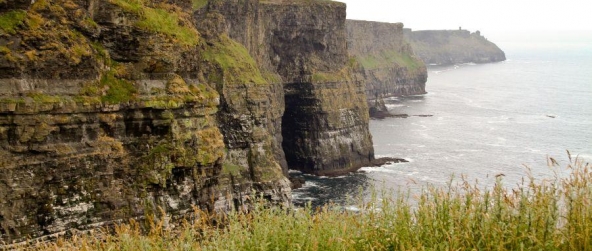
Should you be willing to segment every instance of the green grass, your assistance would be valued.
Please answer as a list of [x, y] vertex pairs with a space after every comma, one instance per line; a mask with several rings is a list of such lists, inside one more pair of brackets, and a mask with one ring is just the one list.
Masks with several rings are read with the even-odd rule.
[[[505, 189], [500, 178], [493, 188], [487, 190], [466, 182], [441, 188], [428, 187], [420, 194], [411, 199], [405, 193], [394, 197], [389, 194], [373, 195], [371, 199], [358, 201], [359, 212], [350, 212], [336, 206], [328, 206], [318, 209], [308, 207], [295, 210], [270, 206], [260, 199], [249, 212], [235, 212], [225, 215], [209, 214], [196, 209], [192, 217], [177, 229], [166, 228], [161, 221], [149, 220], [149, 231], [142, 231], [137, 222], [117, 226], [113, 234], [103, 233], [81, 236], [52, 243], [37, 244], [36, 248], [42, 250], [592, 250], [592, 165], [575, 159], [568, 167], [571, 174], [567, 177], [538, 181], [530, 178], [514, 189]], [[219, 225], [212, 225], [214, 221]]]
[[22, 24], [26, 17], [26, 12], [22, 10], [12, 10], [5, 13], [1, 14], [0, 15], [0, 30], [10, 34], [16, 34], [17, 25]]
[[192, 0], [192, 8], [193, 10], [197, 10], [202, 8], [206, 6], [208, 2], [208, 0]]
[[180, 25], [180, 23], [190, 23], [188, 22], [181, 22], [181, 17], [175, 11], [159, 8], [148, 7], [145, 0], [109, 0], [113, 3], [117, 5], [126, 11], [139, 15], [140, 19], [136, 22], [136, 26], [143, 29], [159, 33], [164, 34], [176, 40], [183, 45], [193, 46], [198, 44], [199, 40], [199, 33], [192, 27]]
[[418, 69], [423, 66], [423, 63], [419, 60], [407, 54], [402, 54], [396, 51], [382, 51], [380, 54], [368, 55], [358, 58], [359, 63], [366, 69], [368, 70], [391, 66], [395, 64], [413, 71]]
[[235, 84], [249, 83], [260, 84], [267, 84], [267, 81], [263, 77], [255, 61], [250, 55], [245, 47], [239, 43], [225, 36], [221, 36], [219, 41], [218, 41], [204, 51], [203, 56], [205, 60], [218, 65], [222, 70], [223, 76], [217, 76], [215, 79], [210, 79], [211, 81], [216, 82], [222, 81], [221, 77], [228, 83]]
[[104, 73], [99, 83], [100, 88], [107, 88], [105, 95], [101, 95], [101, 101], [111, 104], [117, 104], [130, 101], [134, 99], [136, 95], [137, 90], [133, 84], [127, 80], [116, 77], [112, 71]]
[[316, 83], [323, 82], [343, 82], [351, 80], [350, 73], [347, 68], [345, 68], [341, 70], [336, 72], [315, 72], [312, 76], [312, 81]]
[[229, 163], [224, 163], [223, 166], [222, 173], [231, 175], [236, 176], [240, 175], [240, 174], [242, 167]]

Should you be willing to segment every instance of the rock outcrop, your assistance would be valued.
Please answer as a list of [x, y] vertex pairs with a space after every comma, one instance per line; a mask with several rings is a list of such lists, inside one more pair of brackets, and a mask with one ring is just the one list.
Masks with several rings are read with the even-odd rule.
[[71, 229], [87, 229], [120, 220], [142, 217], [162, 210], [168, 217], [179, 218], [196, 206], [209, 210], [226, 210], [246, 205], [255, 191], [270, 200], [282, 204], [290, 204], [290, 186], [285, 174], [288, 167], [316, 174], [335, 174], [352, 170], [371, 162], [374, 157], [369, 130], [364, 81], [356, 65], [347, 57], [345, 23], [345, 4], [328, 1], [222, 1], [40, 0], [34, 1], [9, 0], [0, 2], [0, 179], [0, 241], [9, 242], [61, 233]]
[[362, 65], [366, 82], [366, 93], [369, 100], [370, 110], [371, 115], [380, 117], [388, 112], [384, 106], [383, 98], [394, 96], [425, 94], [425, 84], [427, 80], [427, 71], [425, 65], [415, 56], [411, 47], [404, 37], [403, 30], [403, 24], [399, 23], [384, 23], [367, 21], [347, 20], [348, 42], [348, 48], [350, 55], [356, 58], [358, 62]]
[[373, 160], [373, 151], [371, 137], [368, 128], [367, 106], [365, 100], [363, 78], [355, 72], [358, 67], [349, 60], [347, 49], [345, 23], [346, 7], [343, 3], [327, 1], [245, 1], [233, 0], [210, 5], [208, 12], [216, 11], [225, 17], [228, 34], [234, 39], [245, 45], [265, 72], [278, 74], [268, 77], [275, 83], [281, 83], [285, 96], [285, 112], [282, 118], [283, 147], [288, 166], [292, 169], [319, 175], [334, 175], [348, 172], [357, 169]]
[[410, 43], [417, 56], [429, 65], [449, 65], [465, 63], [484, 63], [497, 62], [506, 60], [505, 53], [496, 45], [481, 35], [479, 31], [472, 33], [466, 30], [431, 30], [413, 31], [409, 29], [405, 29], [405, 36]]

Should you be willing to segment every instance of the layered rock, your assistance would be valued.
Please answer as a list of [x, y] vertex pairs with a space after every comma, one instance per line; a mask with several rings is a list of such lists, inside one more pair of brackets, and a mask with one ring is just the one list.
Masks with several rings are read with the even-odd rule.
[[263, 78], [254, 61], [242, 45], [210, 30], [211, 36], [200, 36], [188, 11], [168, 2], [148, 2], [68, 0], [9, 1], [0, 14], [3, 24], [0, 34], [0, 240], [8, 242], [60, 233], [72, 229], [84, 229], [123, 219], [143, 216], [162, 211], [171, 217], [182, 217], [195, 206], [210, 210], [225, 210], [242, 205], [252, 197], [251, 192], [256, 191], [271, 200], [286, 204], [290, 202], [290, 189], [276, 156], [274, 135], [278, 129], [270, 127], [270, 122], [281, 118], [282, 109], [272, 98], [278, 90]]
[[166, 217], [181, 218], [195, 206], [210, 210], [227, 210], [247, 205], [255, 192], [272, 201], [286, 205], [291, 201], [289, 183], [285, 175], [288, 167], [316, 174], [335, 174], [353, 170], [373, 160], [372, 140], [369, 131], [364, 81], [355, 63], [347, 57], [345, 34], [345, 4], [327, 1], [219, 1], [43, 0], [33, 1], [8, 0], [0, 2], [0, 84], [0, 241], [8, 242], [61, 233], [71, 229], [87, 229], [116, 221], [164, 212]]
[[354, 170], [369, 163], [374, 158], [371, 137], [368, 128], [367, 106], [365, 100], [363, 78], [355, 73], [356, 65], [349, 60], [346, 42], [345, 17], [345, 4], [328, 1], [245, 1], [235, 0], [217, 2], [208, 6], [207, 12], [216, 11], [226, 18], [225, 26], [230, 37], [245, 45], [272, 82], [282, 84], [285, 95], [285, 112], [282, 119], [283, 148], [285, 152], [287, 163], [290, 168], [320, 175], [334, 175]]
[[404, 37], [403, 30], [403, 24], [399, 23], [384, 23], [367, 21], [347, 20], [348, 48], [350, 55], [354, 56], [363, 68], [366, 81], [366, 93], [369, 100], [371, 115], [378, 116], [386, 112], [382, 99], [388, 97], [395, 96], [425, 94], [425, 84], [427, 80], [427, 71], [425, 65], [415, 56], [411, 47]]
[[472, 33], [466, 30], [431, 30], [413, 31], [409, 29], [405, 29], [405, 36], [410, 43], [417, 56], [423, 60], [427, 65], [449, 65], [465, 63], [486, 63], [502, 61], [506, 60], [505, 53], [496, 45], [481, 35], [479, 31]]

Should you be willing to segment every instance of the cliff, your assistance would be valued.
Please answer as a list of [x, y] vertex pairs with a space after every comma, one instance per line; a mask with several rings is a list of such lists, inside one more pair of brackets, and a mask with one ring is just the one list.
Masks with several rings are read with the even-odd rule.
[[371, 136], [368, 129], [368, 115], [364, 92], [365, 87], [363, 79], [357, 72], [357, 65], [349, 60], [347, 49], [345, 23], [346, 7], [343, 3], [328, 1], [249, 1], [233, 0], [219, 2], [208, 7], [208, 12], [214, 11], [224, 16], [226, 21], [223, 26], [227, 28], [231, 37], [243, 44], [265, 72], [277, 74], [269, 78], [283, 86], [285, 97], [285, 112], [282, 118], [282, 128], [283, 146], [288, 166], [292, 169], [320, 175], [335, 175], [355, 170], [373, 160], [373, 150]]
[[466, 30], [436, 30], [414, 31], [405, 28], [405, 36], [410, 43], [417, 56], [429, 65], [448, 65], [464, 63], [486, 63], [502, 61], [506, 60], [504, 52], [496, 45], [481, 35], [479, 31], [472, 33]]
[[380, 116], [380, 114], [386, 112], [382, 99], [386, 97], [408, 95], [425, 94], [425, 84], [427, 80], [427, 70], [423, 62], [416, 57], [409, 43], [405, 40], [403, 30], [403, 24], [399, 23], [384, 23], [367, 21], [347, 20], [348, 46], [348, 50], [351, 56], [355, 57], [362, 66], [366, 83], [366, 92], [371, 108], [370, 113], [374, 116]]
[[34, 1], [9, 0], [0, 2], [0, 150], [0, 241], [8, 242], [61, 233], [73, 229], [88, 229], [120, 220], [142, 217], [162, 210], [168, 217], [181, 218], [195, 206], [210, 210], [223, 210], [248, 205], [254, 191], [272, 201], [286, 205], [290, 203], [290, 186], [285, 174], [288, 167], [316, 174], [336, 174], [356, 169], [373, 159], [372, 141], [369, 133], [364, 81], [346, 55], [345, 4], [322, 1], [230, 1], [40, 0]]

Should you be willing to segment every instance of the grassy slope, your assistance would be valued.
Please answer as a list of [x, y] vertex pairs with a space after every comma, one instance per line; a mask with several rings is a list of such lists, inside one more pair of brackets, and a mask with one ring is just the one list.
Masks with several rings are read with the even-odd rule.
[[[466, 182], [445, 188], [426, 188], [424, 192], [412, 201], [404, 194], [396, 199], [361, 201], [357, 203], [361, 211], [353, 213], [329, 206], [316, 210], [311, 209], [287, 210], [266, 206], [262, 201], [249, 213], [233, 213], [226, 217], [210, 215], [198, 211], [184, 226], [174, 231], [168, 230], [158, 221], [149, 221], [151, 227], [148, 233], [142, 235], [138, 223], [125, 224], [117, 227], [114, 235], [87, 235], [70, 240], [38, 245], [38, 249], [89, 250], [592, 250], [592, 166], [574, 159], [574, 164], [570, 165], [571, 176], [543, 182], [528, 181], [513, 190], [507, 190], [501, 184], [501, 179], [492, 190], [483, 190]], [[213, 217], [226, 226], [219, 229], [208, 224]], [[392, 196], [383, 194], [383, 199]]]
[[164, 34], [173, 38], [180, 44], [192, 46], [196, 45], [199, 41], [199, 36], [196, 30], [192, 27], [185, 25], [179, 25], [181, 19], [184, 24], [190, 24], [190, 20], [183, 20], [181, 11], [170, 5], [150, 6], [149, 7], [145, 0], [110, 0], [110, 2], [117, 5], [126, 11], [137, 14], [141, 18], [134, 24], [141, 28], [151, 31]]
[[412, 71], [419, 69], [423, 64], [422, 62], [408, 54], [402, 54], [396, 51], [384, 51], [380, 54], [366, 55], [358, 57], [358, 60], [365, 69], [370, 70], [379, 68], [384, 67], [388, 67], [396, 64], [401, 67], [405, 67]]
[[[207, 61], [212, 62], [218, 65], [222, 71], [223, 76], [217, 76], [225, 79], [226, 83], [231, 84], [241, 84], [246, 83], [263, 84], [267, 84], [267, 82], [263, 77], [255, 61], [250, 55], [245, 47], [239, 43], [225, 36], [221, 36], [218, 41], [214, 43], [204, 51], [203, 58]], [[217, 82], [222, 81], [219, 79], [212, 79], [212, 82]]]

